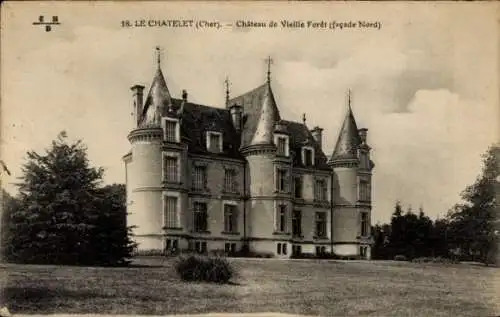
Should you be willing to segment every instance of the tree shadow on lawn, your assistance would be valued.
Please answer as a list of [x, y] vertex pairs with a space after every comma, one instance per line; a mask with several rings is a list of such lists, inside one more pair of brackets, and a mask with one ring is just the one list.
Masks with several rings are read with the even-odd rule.
[[53, 289], [45, 287], [17, 287], [7, 287], [2, 290], [3, 300], [5, 304], [12, 312], [33, 313], [38, 312], [51, 313], [60, 312], [61, 308], [67, 307], [71, 307], [71, 302], [76, 302], [87, 301], [96, 298], [112, 298], [116, 296], [112, 295], [108, 295], [88, 290]]

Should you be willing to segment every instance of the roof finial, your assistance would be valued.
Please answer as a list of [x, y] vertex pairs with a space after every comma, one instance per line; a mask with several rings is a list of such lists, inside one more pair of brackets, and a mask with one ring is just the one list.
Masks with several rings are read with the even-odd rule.
[[306, 125], [306, 115], [307, 114], [303, 113], [302, 118], [303, 124]]
[[229, 103], [229, 93], [230, 95], [229, 88], [230, 82], [228, 77], [226, 75], [226, 78], [224, 82], [225, 83], [226, 91], [226, 105], [230, 104]]
[[349, 87], [348, 92], [348, 108], [351, 109], [351, 90]]
[[267, 66], [267, 82], [270, 83], [271, 79], [271, 65], [273, 62], [272, 58], [269, 55], [267, 59], [266, 58]]
[[156, 50], [157, 64], [158, 68], [160, 68], [161, 64], [161, 56], [160, 47], [158, 46], [156, 46]]

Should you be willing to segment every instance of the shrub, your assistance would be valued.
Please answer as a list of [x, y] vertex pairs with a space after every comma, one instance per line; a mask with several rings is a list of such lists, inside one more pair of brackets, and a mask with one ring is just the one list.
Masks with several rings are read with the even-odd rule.
[[165, 251], [160, 249], [152, 249], [148, 250], [134, 250], [132, 254], [134, 256], [142, 257], [153, 256], [163, 256], [165, 255]]
[[186, 256], [180, 257], [176, 264], [176, 270], [181, 279], [185, 281], [200, 281], [216, 283], [228, 283], [234, 275], [234, 270], [229, 262], [225, 258], [219, 257], [213, 257], [190, 255]]
[[407, 261], [407, 260], [406, 256], [402, 255], [396, 255], [394, 258], [395, 261]]
[[412, 262], [417, 263], [433, 263], [450, 264], [454, 264], [459, 263], [459, 261], [455, 259], [440, 257], [419, 257], [421, 258], [416, 258], [412, 260]]

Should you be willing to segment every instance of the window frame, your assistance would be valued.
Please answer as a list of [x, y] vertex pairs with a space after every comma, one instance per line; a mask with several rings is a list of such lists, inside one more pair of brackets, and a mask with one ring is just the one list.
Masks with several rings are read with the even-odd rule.
[[[327, 229], [328, 217], [327, 212], [323, 211], [317, 211], [315, 212], [314, 223], [314, 233], [315, 237], [320, 238], [327, 238], [328, 236]], [[324, 219], [321, 219], [321, 223], [323, 232], [323, 234], [319, 234], [319, 232], [318, 228], [320, 223], [320, 219], [319, 215], [323, 215]]]
[[[181, 181], [181, 162], [179, 153], [171, 152], [162, 152], [162, 180], [163, 182], [174, 183], [180, 183]], [[168, 167], [166, 161], [168, 159], [175, 159], [176, 161], [176, 178], [177, 179], [173, 180], [168, 179], [169, 172], [167, 169]]]
[[[229, 233], [234, 234], [238, 233], [239, 216], [238, 203], [234, 201], [223, 201], [222, 205], [223, 221], [223, 232], [225, 233]], [[230, 205], [233, 209], [234, 207], [232, 217], [233, 217], [232, 222], [232, 230], [227, 230], [226, 223], [226, 207]]]
[[[303, 146], [301, 150], [301, 154], [302, 164], [306, 167], [310, 167], [315, 166], [315, 152], [313, 147], [309, 146]], [[306, 162], [306, 151], [310, 151], [311, 153], [311, 164], [306, 164], [309, 162]]]
[[[276, 146], [276, 153], [278, 156], [289, 157], [290, 155], [290, 149], [289, 140], [289, 136], [282, 134], [275, 134], [274, 137], [274, 142]], [[285, 141], [284, 146], [284, 150], [282, 154], [279, 150], [279, 141], [280, 139]]]
[[[162, 222], [162, 227], [168, 230], [169, 229], [177, 229], [181, 228], [180, 212], [181, 208], [181, 201], [180, 196], [178, 193], [172, 192], [167, 192], [162, 194], [162, 205], [163, 215], [162, 219], [163, 223]], [[176, 207], [174, 215], [174, 222], [175, 222], [174, 226], [169, 226], [168, 219], [168, 209], [167, 211], [168, 203], [168, 198], [174, 198], [176, 199], [176, 203], [175, 205]]]
[[[193, 232], [199, 232], [203, 233], [204, 232], [208, 232], [209, 219], [208, 218], [208, 206], [207, 202], [203, 201], [194, 201], [192, 207], [193, 227]], [[200, 212], [203, 211], [205, 217], [204, 220], [204, 228], [197, 228], [197, 225], [199, 225], [197, 218], [197, 214], [198, 214], [202, 213]], [[198, 205], [201, 205], [205, 207], [204, 210], [199, 210], [195, 207]]]
[[[207, 151], [211, 152], [212, 153], [222, 153], [223, 151], [223, 134], [222, 132], [212, 131], [207, 131], [206, 136], [206, 145]], [[217, 146], [217, 151], [213, 151], [212, 142], [212, 141], [211, 137], [216, 135], [219, 138]]]
[[[180, 127], [179, 120], [174, 118], [164, 117], [162, 118], [163, 140], [163, 141], [171, 143], [179, 143], [180, 141]], [[167, 128], [167, 121], [175, 124], [174, 128], [174, 132], [175, 134], [172, 139], [168, 137]]]

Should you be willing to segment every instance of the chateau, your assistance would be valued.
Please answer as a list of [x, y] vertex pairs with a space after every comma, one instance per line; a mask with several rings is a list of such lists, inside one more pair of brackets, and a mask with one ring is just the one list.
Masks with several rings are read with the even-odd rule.
[[244, 248], [256, 253], [271, 253], [276, 257], [287, 257], [302, 253], [318, 254], [332, 251], [338, 255], [370, 259], [371, 233], [371, 178], [374, 165], [370, 158], [370, 147], [367, 143], [367, 129], [358, 129], [349, 100], [341, 128], [327, 127], [328, 133], [339, 133], [334, 150], [328, 156], [323, 152], [322, 141], [323, 128], [308, 128], [304, 122], [289, 121], [282, 118], [273, 93], [269, 68], [266, 82], [244, 94], [230, 99], [228, 90], [224, 107], [215, 107], [189, 102], [186, 90], [182, 92], [181, 98], [174, 98], [168, 88], [158, 57], [158, 66], [148, 93], [144, 94], [144, 86], [132, 86], [134, 127], [128, 136], [132, 150], [123, 157], [126, 173], [128, 225], [135, 226], [133, 232], [139, 251], [168, 250], [190, 250], [201, 253], [216, 251], [229, 253], [237, 252]]

